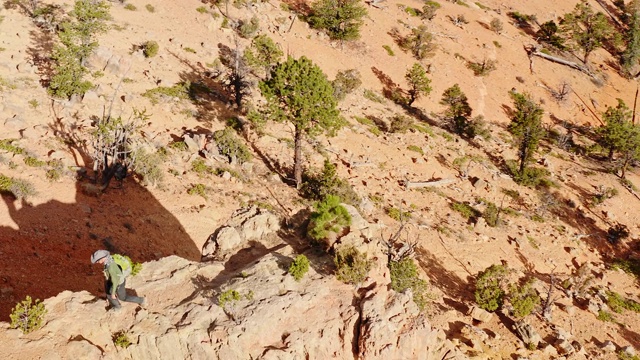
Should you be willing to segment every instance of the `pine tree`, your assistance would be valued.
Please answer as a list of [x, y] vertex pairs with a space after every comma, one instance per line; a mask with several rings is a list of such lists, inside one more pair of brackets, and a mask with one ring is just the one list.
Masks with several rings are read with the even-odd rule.
[[456, 84], [445, 90], [442, 96], [440, 103], [449, 106], [445, 113], [445, 117], [452, 125], [454, 132], [460, 135], [465, 134], [469, 124], [469, 117], [471, 116], [472, 110], [468, 102], [468, 98], [461, 90], [458, 84]]
[[85, 65], [86, 60], [97, 47], [96, 35], [107, 31], [106, 21], [110, 19], [109, 6], [104, 0], [76, 0], [72, 13], [73, 19], [62, 24], [62, 30], [58, 33], [61, 44], [55, 47], [52, 56], [56, 63], [54, 70], [55, 75], [51, 79], [49, 86], [49, 91], [52, 95], [64, 98], [68, 98], [75, 94], [82, 95], [93, 85], [89, 82], [83, 79], [87, 72]]
[[600, 145], [609, 150], [608, 159], [612, 161], [614, 152], [623, 148], [625, 143], [629, 136], [631, 129], [631, 123], [630, 121], [632, 113], [623, 100], [619, 99], [616, 107], [612, 107], [608, 106], [606, 111], [603, 114], [603, 118], [605, 125], [598, 129], [599, 141]]
[[367, 15], [365, 7], [360, 4], [360, 0], [319, 0], [312, 4], [312, 12], [309, 18], [309, 22], [314, 28], [326, 30], [330, 38], [334, 40], [354, 40], [360, 38], [360, 28], [363, 23], [363, 17]]
[[286, 62], [278, 64], [272, 71], [270, 79], [260, 82], [259, 87], [267, 102], [266, 114], [271, 120], [290, 122], [294, 128], [294, 174], [296, 185], [299, 189], [302, 183], [302, 165], [303, 161], [302, 146], [305, 136], [313, 137], [324, 132], [331, 135], [345, 124], [339, 113], [336, 100], [333, 95], [333, 88], [330, 82], [320, 68], [305, 57], [297, 59], [289, 57]]
[[262, 34], [254, 38], [250, 47], [244, 53], [245, 62], [251, 67], [255, 68], [259, 68], [265, 72], [265, 76], [269, 76], [274, 65], [278, 63], [283, 56], [283, 52], [273, 40], [266, 35]]
[[418, 63], [414, 63], [411, 69], [409, 69], [405, 75], [405, 79], [408, 81], [410, 88], [408, 92], [409, 96], [409, 100], [407, 104], [410, 106], [420, 97], [423, 95], [428, 96], [432, 90], [430, 85], [431, 81], [427, 76], [426, 72], [422, 65]]
[[602, 12], [595, 13], [586, 0], [583, 0], [574, 7], [574, 11], [565, 15], [561, 22], [561, 29], [571, 47], [574, 49], [583, 51], [583, 61], [586, 65], [589, 56], [591, 52], [603, 46], [603, 42], [613, 37], [614, 31], [607, 18]]
[[401, 47], [406, 50], [410, 51], [415, 58], [419, 60], [423, 59], [433, 53], [435, 46], [433, 43], [433, 35], [430, 33], [425, 25], [421, 25], [416, 28], [412, 29], [412, 33], [408, 36], [402, 40]]
[[523, 176], [525, 172], [527, 164], [531, 162], [535, 153], [537, 150], [539, 141], [543, 134], [543, 130], [541, 120], [544, 110], [531, 99], [530, 95], [511, 92], [511, 97], [514, 102], [515, 110], [511, 118], [511, 122], [509, 126], [510, 132], [517, 138], [518, 146], [519, 174]]
[[638, 59], [640, 59], [640, 1], [635, 0], [625, 7], [631, 11], [628, 29], [625, 34], [626, 49], [621, 56], [621, 65], [630, 76], [634, 66], [638, 64]]

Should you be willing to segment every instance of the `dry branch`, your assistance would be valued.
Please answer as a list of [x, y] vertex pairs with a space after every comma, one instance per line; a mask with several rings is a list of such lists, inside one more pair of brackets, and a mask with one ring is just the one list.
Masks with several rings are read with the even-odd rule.
[[405, 184], [406, 189], [420, 188], [431, 187], [440, 187], [451, 184], [457, 182], [457, 179], [453, 179], [449, 178], [450, 179], [444, 179], [432, 181], [420, 182], [413, 182], [407, 181]]

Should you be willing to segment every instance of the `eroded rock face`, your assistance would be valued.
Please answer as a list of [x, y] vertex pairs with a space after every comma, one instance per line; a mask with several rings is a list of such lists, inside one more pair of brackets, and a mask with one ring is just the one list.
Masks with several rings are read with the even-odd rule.
[[264, 237], [272, 234], [276, 232], [280, 229], [280, 222], [277, 216], [263, 209], [255, 207], [250, 207], [238, 210], [226, 224], [218, 229], [212, 234], [204, 245], [202, 251], [202, 259], [206, 261], [209, 260], [221, 260], [225, 259], [234, 252], [249, 245], [250, 241], [259, 241]]
[[[242, 268], [241, 275], [229, 273], [222, 262], [195, 263], [173, 256], [144, 264], [142, 273], [128, 280], [128, 285], [148, 301], [144, 308], [126, 302], [120, 312], [107, 312], [105, 301], [87, 292], [72, 293], [67, 291], [45, 301], [48, 311], [43, 328], [27, 335], [8, 328], [8, 324], [0, 323], [0, 357], [11, 359], [149, 359], [291, 359], [411, 359], [432, 360], [465, 358], [446, 339], [443, 331], [434, 329], [413, 302], [411, 293], [397, 293], [389, 289], [390, 278], [382, 251], [372, 242], [357, 244], [354, 237], [353, 245], [368, 251], [372, 259], [377, 259], [367, 279], [359, 288], [339, 282], [334, 276], [316, 272], [326, 260], [326, 256], [310, 257], [311, 268], [301, 281], [296, 282], [286, 269], [296, 255], [290, 247], [283, 247], [277, 252], [269, 252]], [[274, 218], [255, 211], [245, 211], [232, 219], [224, 229], [244, 238], [260, 236], [266, 231], [275, 231]], [[112, 335], [124, 330], [132, 344], [126, 349], [116, 348]], [[237, 297], [220, 305], [220, 294], [234, 291]], [[367, 228], [364, 220], [361, 228]]]

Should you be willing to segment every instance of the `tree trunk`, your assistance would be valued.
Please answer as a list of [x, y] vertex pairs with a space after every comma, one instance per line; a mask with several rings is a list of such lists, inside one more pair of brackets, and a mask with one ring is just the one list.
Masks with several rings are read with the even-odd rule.
[[303, 134], [302, 130], [296, 127], [295, 131], [294, 148], [294, 176], [296, 184], [296, 188], [300, 189], [302, 182], [302, 150]]
[[608, 161], [612, 161], [613, 159], [614, 153], [614, 149], [615, 148], [611, 147], [609, 149], [608, 157]]
[[621, 179], [626, 179], [626, 170], [631, 160], [631, 156], [628, 155], [630, 154], [625, 154], [624, 157], [624, 161], [621, 168]]
[[417, 95], [416, 97], [416, 92], [412, 90], [411, 90], [408, 92], [410, 97], [409, 96], [409, 100], [407, 104], [409, 106], [410, 106], [415, 102]]

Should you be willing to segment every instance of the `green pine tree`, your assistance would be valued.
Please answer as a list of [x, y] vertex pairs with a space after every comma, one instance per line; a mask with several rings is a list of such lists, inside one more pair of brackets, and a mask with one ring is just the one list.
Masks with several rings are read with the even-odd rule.
[[593, 51], [603, 46], [604, 41], [612, 38], [614, 34], [614, 30], [607, 18], [602, 12], [595, 13], [590, 4], [583, 0], [575, 6], [574, 11], [565, 15], [561, 22], [561, 29], [567, 40], [569, 46], [576, 50], [581, 50], [583, 53], [583, 61], [586, 65], [589, 56]]
[[421, 25], [416, 28], [412, 29], [411, 34], [402, 40], [401, 47], [406, 50], [411, 52], [414, 57], [419, 60], [423, 59], [428, 56], [432, 54], [435, 49], [435, 45], [433, 43], [433, 36], [425, 25]]
[[62, 24], [62, 29], [59, 33], [60, 45], [55, 46], [52, 57], [55, 61], [54, 74], [50, 82], [48, 90], [52, 95], [63, 98], [68, 98], [75, 94], [82, 95], [93, 85], [83, 78], [88, 71], [85, 67], [86, 60], [98, 45], [96, 38], [98, 34], [106, 32], [107, 28], [106, 21], [110, 19], [109, 6], [104, 0], [76, 0], [71, 19]]
[[271, 38], [266, 35], [262, 34], [254, 38], [250, 47], [245, 51], [244, 55], [247, 65], [253, 68], [258, 68], [264, 71], [266, 78], [270, 75], [272, 67], [279, 62], [283, 55], [283, 51], [278, 46]]
[[445, 119], [452, 124], [453, 129], [457, 134], [462, 135], [466, 134], [469, 123], [469, 119], [473, 110], [469, 105], [467, 96], [462, 92], [458, 84], [455, 84], [444, 91], [440, 103], [449, 106], [445, 112]]
[[324, 132], [331, 136], [345, 124], [345, 120], [341, 117], [337, 108], [337, 102], [333, 95], [333, 87], [321, 69], [310, 60], [305, 57], [296, 59], [289, 57], [286, 62], [278, 64], [272, 71], [270, 79], [260, 82], [259, 87], [267, 102], [266, 114], [270, 120], [290, 122], [294, 128], [294, 177], [298, 189], [302, 184], [303, 161], [302, 146], [305, 137], [313, 137]]
[[612, 107], [608, 106], [606, 111], [602, 115], [605, 125], [601, 127], [597, 130], [599, 137], [599, 141], [600, 145], [609, 150], [608, 159], [612, 160], [615, 152], [621, 149], [629, 135], [631, 122], [630, 121], [632, 113], [623, 100], [619, 99], [616, 107]]
[[638, 59], [640, 59], [640, 1], [635, 0], [625, 7], [632, 13], [629, 19], [629, 26], [624, 36], [625, 38], [626, 48], [621, 57], [621, 65], [628, 75], [632, 75], [631, 73], [634, 67], [638, 63]]
[[360, 4], [360, 0], [319, 0], [312, 4], [312, 11], [309, 17], [309, 22], [314, 28], [326, 30], [330, 38], [334, 40], [354, 40], [360, 38], [360, 28], [363, 22], [362, 18], [368, 14], [365, 7]]
[[539, 141], [543, 134], [541, 119], [544, 112], [542, 108], [531, 99], [530, 95], [512, 92], [511, 95], [515, 108], [509, 127], [510, 132], [517, 138], [518, 146], [519, 175], [524, 176], [527, 164], [531, 162], [537, 150]]
[[408, 92], [409, 98], [408, 105], [411, 106], [417, 99], [423, 95], [428, 96], [432, 90], [430, 85], [431, 81], [427, 76], [426, 72], [422, 65], [418, 63], [414, 63], [411, 69], [409, 69], [405, 75], [405, 79], [408, 81], [410, 88]]

